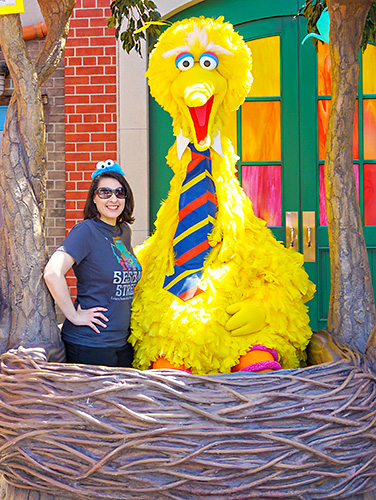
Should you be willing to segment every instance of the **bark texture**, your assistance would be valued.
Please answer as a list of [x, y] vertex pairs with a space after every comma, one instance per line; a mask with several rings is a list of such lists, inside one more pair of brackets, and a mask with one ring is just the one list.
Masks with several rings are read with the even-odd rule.
[[44, 345], [53, 359], [60, 360], [64, 356], [57, 324], [53, 301], [43, 281], [43, 270], [47, 260], [47, 252], [45, 238], [45, 209], [46, 163], [45, 132], [40, 86], [54, 71], [62, 57], [69, 28], [69, 21], [76, 0], [38, 0], [48, 31], [44, 44], [34, 64], [30, 59], [22, 34], [19, 14], [0, 16], [0, 44], [14, 84], [14, 91], [9, 105], [2, 143], [0, 173], [0, 200], [3, 222], [0, 231], [0, 351], [4, 352], [10, 348], [20, 346]]
[[332, 64], [332, 99], [328, 127], [325, 161], [325, 178], [331, 270], [331, 293], [327, 329], [341, 341], [348, 343], [364, 353], [367, 340], [376, 322], [375, 304], [368, 257], [364, 239], [353, 168], [352, 139], [354, 115], [359, 73], [359, 64], [358, 57], [365, 20], [373, 0], [327, 0], [331, 22], [330, 33], [330, 52]]

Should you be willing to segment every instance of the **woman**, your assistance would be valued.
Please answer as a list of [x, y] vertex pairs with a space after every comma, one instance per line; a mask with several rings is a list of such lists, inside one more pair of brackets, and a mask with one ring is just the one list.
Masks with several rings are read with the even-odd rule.
[[[62, 328], [62, 337], [66, 348], [67, 362], [98, 365], [130, 367], [133, 359], [133, 348], [127, 341], [129, 334], [130, 311], [134, 288], [141, 276], [141, 267], [133, 253], [131, 242], [131, 232], [129, 226], [135, 220], [132, 216], [134, 205], [133, 195], [120, 167], [111, 160], [97, 163], [97, 169], [92, 175], [93, 180], [89, 190], [84, 211], [84, 220], [74, 226], [62, 244], [51, 257], [45, 269], [44, 278], [53, 297], [66, 318]], [[65, 277], [66, 273], [72, 267], [77, 279], [77, 297], [73, 306]]]

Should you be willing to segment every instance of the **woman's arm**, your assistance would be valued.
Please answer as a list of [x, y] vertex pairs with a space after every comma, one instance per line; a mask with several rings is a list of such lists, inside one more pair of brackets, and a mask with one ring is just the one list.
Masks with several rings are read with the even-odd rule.
[[82, 326], [85, 325], [90, 326], [95, 332], [99, 333], [99, 329], [94, 325], [107, 326], [100, 320], [108, 321], [107, 317], [100, 311], [105, 311], [108, 309], [101, 307], [96, 307], [82, 311], [80, 304], [76, 310], [72, 302], [66, 280], [65, 275], [75, 262], [73, 258], [67, 253], [63, 251], [56, 251], [51, 257], [44, 270], [44, 277], [46, 284], [54, 299], [67, 319], [73, 324]]

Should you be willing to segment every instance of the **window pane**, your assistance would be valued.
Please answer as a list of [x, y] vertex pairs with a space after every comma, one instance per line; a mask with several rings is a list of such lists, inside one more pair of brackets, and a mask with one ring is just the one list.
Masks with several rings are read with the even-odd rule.
[[[319, 136], [318, 140], [319, 144], [319, 160], [325, 160], [325, 148], [327, 129], [329, 116], [330, 106], [330, 101], [326, 100], [319, 100], [318, 105], [318, 132]], [[359, 150], [358, 127], [358, 101], [356, 101], [354, 121], [353, 134], [353, 158], [358, 160], [359, 156]]]
[[281, 139], [280, 116], [280, 101], [266, 101], [264, 102], [245, 102], [242, 106], [242, 161], [279, 161], [281, 158]]
[[266, 221], [268, 226], [281, 226], [281, 172], [281, 166], [242, 166], [242, 186], [245, 192], [252, 202], [255, 215], [260, 218]]
[[376, 94], [376, 80], [375, 76], [376, 60], [376, 46], [368, 44], [366, 49], [363, 55], [363, 94]]
[[[324, 169], [324, 165], [320, 163], [319, 168], [319, 226], [328, 226], [327, 218], [326, 205], [325, 188]], [[356, 164], [354, 164], [354, 170], [356, 186], [357, 191], [359, 197], [359, 166]]]
[[365, 164], [364, 167], [364, 221], [365, 225], [376, 225], [376, 164]]
[[236, 154], [237, 152], [237, 113], [236, 111], [231, 113], [222, 130], [223, 135], [229, 138], [230, 139], [235, 151]]
[[332, 95], [331, 84], [331, 62], [329, 52], [329, 44], [325, 43], [321, 43], [319, 40], [318, 45], [317, 61], [318, 65], [318, 95]]
[[363, 111], [364, 115], [364, 158], [369, 159], [376, 159], [376, 99], [366, 99], [363, 101], [364, 103]]
[[246, 43], [252, 53], [252, 68], [253, 82], [249, 96], [255, 97], [272, 96], [280, 96], [280, 36], [274, 36], [250, 41]]

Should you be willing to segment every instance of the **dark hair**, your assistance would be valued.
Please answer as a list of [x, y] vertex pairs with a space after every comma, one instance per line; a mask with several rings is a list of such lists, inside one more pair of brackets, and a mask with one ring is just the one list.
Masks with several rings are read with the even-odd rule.
[[84, 219], [89, 219], [94, 218], [99, 219], [100, 215], [93, 200], [101, 178], [114, 178], [120, 183], [125, 190], [127, 196], [125, 202], [125, 206], [123, 211], [117, 218], [117, 223], [121, 224], [125, 222], [131, 225], [134, 221], [134, 217], [132, 216], [134, 208], [134, 200], [132, 191], [124, 176], [120, 173], [109, 171], [98, 175], [94, 178], [89, 189], [87, 198], [84, 209]]

